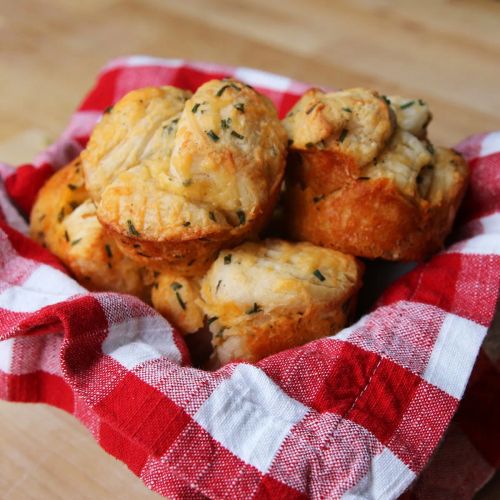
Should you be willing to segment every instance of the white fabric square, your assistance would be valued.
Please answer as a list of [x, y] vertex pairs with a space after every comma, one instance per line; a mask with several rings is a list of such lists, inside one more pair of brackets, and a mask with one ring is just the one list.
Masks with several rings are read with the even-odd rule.
[[423, 374], [424, 379], [457, 399], [461, 399], [478, 351], [487, 331], [485, 327], [474, 322], [453, 314], [448, 314], [444, 320], [426, 368]]
[[415, 478], [415, 473], [409, 469], [405, 463], [403, 462], [386, 447], [384, 450], [373, 458], [370, 469], [357, 485], [343, 495], [341, 499], [348, 500], [361, 500], [374, 499], [381, 500], [397, 498], [404, 490]]
[[12, 360], [13, 347], [15, 339], [11, 338], [0, 342], [0, 371], [6, 373], [10, 373], [10, 371]]
[[177, 363], [181, 363], [181, 354], [174, 342], [172, 328], [163, 318], [156, 316], [131, 318], [119, 323], [110, 323], [108, 335], [102, 344], [102, 351], [113, 358], [129, 370], [141, 364], [164, 356]]
[[41, 265], [36, 268], [25, 282], [21, 285], [10, 286], [0, 294], [0, 307], [15, 312], [33, 312], [38, 310], [43, 307], [64, 301], [71, 297], [81, 293], [86, 293], [86, 290], [75, 281], [63, 273], [47, 265]]
[[492, 132], [485, 137], [482, 142], [481, 145], [480, 157], [484, 157], [495, 153], [500, 152], [500, 132]]
[[231, 377], [220, 384], [200, 408], [194, 418], [210, 435], [243, 461], [254, 466], [263, 473], [267, 472], [275, 456], [292, 427], [308, 413], [309, 409], [287, 395], [258, 368], [250, 365], [241, 364], [236, 367]]

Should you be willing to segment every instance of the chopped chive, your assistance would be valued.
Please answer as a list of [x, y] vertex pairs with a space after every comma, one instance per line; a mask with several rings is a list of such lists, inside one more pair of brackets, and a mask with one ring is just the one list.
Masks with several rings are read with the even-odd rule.
[[61, 209], [58, 214], [57, 219], [58, 222], [62, 222], [64, 218], [65, 214], [64, 211], [64, 207], [62, 208]]
[[344, 128], [341, 132], [338, 140], [341, 144], [344, 141], [348, 133], [348, 130]]
[[231, 263], [232, 259], [232, 254], [228, 254], [224, 256], [224, 263], [225, 265], [229, 265]]
[[231, 81], [230, 86], [233, 88], [238, 91], [241, 91], [241, 88], [237, 86], [233, 81], [232, 83]]
[[182, 299], [178, 291], [175, 292], [177, 300], [182, 309], [184, 310], [186, 309], [186, 305], [184, 301]]
[[241, 225], [245, 224], [246, 220], [246, 216], [244, 211], [240, 210], [239, 210], [236, 212], [239, 219], [239, 221], [240, 225]]
[[175, 118], [177, 119], [173, 119], [171, 122], [172, 125], [177, 124], [179, 120], [179, 118]]
[[214, 336], [217, 338], [223, 338], [223, 332], [227, 329], [229, 328], [227, 327], [222, 327], [220, 331]]
[[352, 109], [348, 107], [343, 107], [342, 110], [349, 113], [352, 113]]
[[189, 227], [191, 223], [189, 222], [191, 221], [185, 221], [183, 224], [184, 227]]
[[219, 280], [216, 287], [216, 293], [217, 293], [222, 282], [222, 280]]
[[105, 246], [105, 250], [108, 257], [111, 258], [112, 258], [112, 253], [111, 248], [109, 244], [106, 244]]
[[319, 270], [320, 269], [316, 269], [313, 273], [315, 277], [317, 277], [320, 281], [324, 282], [326, 278], [324, 276]]
[[201, 103], [198, 103], [194, 104], [194, 105], [191, 110], [193, 112], [191, 113], [196, 113]]
[[247, 313], [245, 314], [254, 314], [262, 311], [262, 307], [256, 303], [254, 303], [253, 307], [245, 312]]
[[433, 145], [431, 144], [433, 143], [428, 142], [426, 146], [426, 148], [429, 152], [430, 153], [433, 155], [435, 154], [435, 149]]
[[69, 235], [67, 230], [66, 229], [64, 233], [65, 239], [68, 243], [70, 240]]
[[127, 220], [128, 230], [131, 235], [138, 237], [141, 234], [139, 233], [130, 219]]
[[73, 190], [79, 189], [77, 188], [79, 187], [74, 184], [68, 184], [67, 186], [70, 190], [75, 191]]
[[77, 208], [79, 205], [79, 203], [75, 201], [71, 201], [69, 204], [69, 205], [73, 210]]
[[226, 118], [228, 119], [222, 119], [221, 122], [221, 128], [224, 129], [228, 129], [230, 127], [231, 123], [231, 118]]
[[293, 143], [294, 142], [293, 139], [288, 139], [288, 146], [291, 146]]
[[233, 130], [231, 132], [231, 136], [235, 137], [239, 139], [244, 139], [244, 136]]
[[104, 110], [104, 114], [107, 114], [111, 112], [113, 108], [113, 106], [109, 106]]
[[305, 144], [306, 148], [310, 149], [310, 148], [314, 147], [314, 143], [310, 142], [309, 142]]
[[218, 319], [218, 317], [216, 316], [214, 316], [207, 319], [207, 326], [208, 326]]
[[362, 181], [366, 180], [370, 180], [370, 177], [366, 176], [360, 176], [362, 177], [358, 177], [357, 180], [362, 180]]
[[423, 106], [425, 105], [425, 101], [421, 100], [423, 99], [418, 99], [418, 101], [419, 105]]
[[74, 246], [78, 244], [82, 239], [83, 238], [79, 238], [75, 240], [74, 239], [71, 243], [71, 246]]
[[213, 211], [209, 211], [209, 217], [212, 221], [216, 222], [216, 220], [215, 215]]
[[412, 106], [415, 102], [413, 99], [412, 101], [410, 101], [404, 104], [400, 105], [400, 109], [406, 109]]
[[154, 282], [153, 284], [153, 288], [158, 289], [159, 285], [158, 282]]
[[243, 113], [245, 112], [245, 108], [244, 103], [238, 103], [234, 105], [234, 108]]
[[46, 216], [46, 214], [42, 214], [38, 219], [40, 222], [44, 220]]
[[325, 198], [325, 195], [321, 195], [313, 197], [313, 201], [314, 203], [318, 203], [320, 201]]
[[217, 91], [216, 96], [218, 97], [222, 96], [222, 95], [226, 89], [230, 87], [231, 85], [228, 84], [223, 86]]
[[182, 288], [182, 284], [179, 283], [175, 281], [173, 282], [172, 282], [170, 286], [172, 290], [176, 291]]
[[156, 278], [161, 274], [159, 271], [153, 271], [153, 275], [155, 279]]
[[319, 103], [317, 103], [313, 104], [308, 110], [307, 109], [305, 113], [308, 115], [312, 112], [317, 105]]
[[187, 187], [191, 185], [192, 183], [192, 179], [187, 179], [182, 182], [183, 187], [184, 186]]
[[214, 142], [217, 142], [219, 140], [219, 136], [216, 135], [213, 131], [213, 130], [206, 131], [206, 133]]
[[388, 105], [392, 104], [391, 103], [390, 99], [387, 96], [383, 95], [381, 97], [384, 102]]

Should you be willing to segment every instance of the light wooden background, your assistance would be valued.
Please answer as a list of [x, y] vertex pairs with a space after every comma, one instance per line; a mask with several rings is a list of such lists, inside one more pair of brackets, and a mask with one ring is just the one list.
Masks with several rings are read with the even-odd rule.
[[[258, 0], [246, 1], [216, 0], [126, 0], [0, 0], [0, 159], [15, 164], [31, 160], [34, 154], [54, 140], [64, 127], [70, 114], [92, 82], [98, 69], [110, 58], [133, 53], [211, 61], [227, 64], [251, 66], [287, 75], [304, 81], [340, 88], [361, 85], [423, 99], [430, 103], [435, 117], [430, 129], [431, 137], [438, 143], [451, 146], [469, 134], [500, 128], [500, 2], [492, 0], [410, 0], [397, 2], [388, 0]], [[44, 406], [0, 403], [0, 499], [129, 499], [158, 497], [146, 489], [125, 467], [100, 450], [83, 427], [68, 415]], [[491, 487], [480, 498], [500, 498], [500, 483]]]

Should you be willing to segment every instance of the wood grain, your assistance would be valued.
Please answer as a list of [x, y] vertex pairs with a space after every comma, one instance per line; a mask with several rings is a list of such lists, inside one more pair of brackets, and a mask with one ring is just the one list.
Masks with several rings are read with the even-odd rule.
[[[362, 85], [429, 101], [434, 113], [430, 136], [438, 143], [451, 146], [469, 134], [500, 128], [500, 2], [491, 0], [406, 0], [395, 2], [388, 0], [251, 0], [181, 0], [4, 0], [0, 7], [0, 159], [15, 164], [27, 161], [58, 136], [79, 101], [92, 84], [97, 71], [108, 59], [127, 54], [141, 54], [212, 61], [227, 64], [252, 66], [316, 84], [339, 88]], [[39, 405], [0, 404], [0, 498], [23, 499], [157, 498], [124, 466], [100, 450], [88, 432], [74, 419], [58, 410]], [[499, 479], [481, 498], [500, 497], [500, 483]]]

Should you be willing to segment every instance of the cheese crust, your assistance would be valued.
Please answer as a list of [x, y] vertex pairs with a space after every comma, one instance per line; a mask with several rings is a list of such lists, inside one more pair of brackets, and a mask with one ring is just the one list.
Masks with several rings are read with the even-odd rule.
[[210, 80], [193, 94], [170, 87], [140, 89], [127, 94], [96, 127], [82, 156], [88, 189], [97, 205], [97, 215], [102, 224], [115, 236], [122, 250], [135, 260], [158, 269], [185, 275], [197, 275], [208, 267], [222, 247], [235, 245], [251, 234], [259, 231], [269, 217], [277, 199], [284, 174], [287, 136], [271, 102], [243, 83], [229, 80]]
[[71, 270], [76, 278], [82, 285], [91, 290], [106, 290], [132, 294], [147, 300], [148, 291], [143, 283], [142, 271], [136, 263], [124, 256], [113, 239], [107, 235], [97, 218], [95, 205], [90, 199], [84, 184], [84, 179], [81, 167], [81, 160], [77, 158], [65, 167], [56, 172], [41, 189], [31, 213], [30, 230], [32, 237], [51, 251]]
[[200, 288], [201, 306], [207, 316], [214, 347], [213, 366], [219, 366], [236, 359], [255, 362], [264, 357], [282, 350], [297, 346], [318, 338], [334, 334], [344, 327], [355, 302], [355, 296], [361, 285], [362, 266], [354, 257], [306, 243], [291, 243], [273, 239], [255, 243], [247, 242], [231, 250], [223, 251], [202, 279]]
[[[426, 127], [432, 117], [427, 104], [420, 100], [410, 100], [397, 96], [379, 98], [378, 94], [368, 91], [372, 99], [359, 100], [360, 88], [336, 93], [325, 94], [318, 100], [335, 111], [319, 112], [319, 104], [307, 115], [309, 121], [323, 123], [325, 115], [337, 122], [330, 128], [344, 131], [343, 136], [334, 135], [325, 141], [304, 147], [302, 127], [297, 125], [298, 115], [304, 107], [300, 100], [292, 111], [292, 117], [285, 118], [285, 125], [292, 140], [287, 176], [286, 204], [288, 217], [289, 235], [294, 239], [307, 241], [362, 257], [392, 260], [422, 260], [440, 249], [451, 227], [467, 185], [469, 174], [467, 165], [457, 152], [440, 148], [435, 149], [427, 139]], [[386, 118], [374, 105], [373, 99], [377, 99], [388, 111]], [[380, 127], [373, 129], [374, 122], [380, 118], [385, 134], [376, 132]], [[346, 95], [353, 95], [351, 101], [346, 100]], [[310, 98], [306, 95], [302, 99], [307, 103]]]

